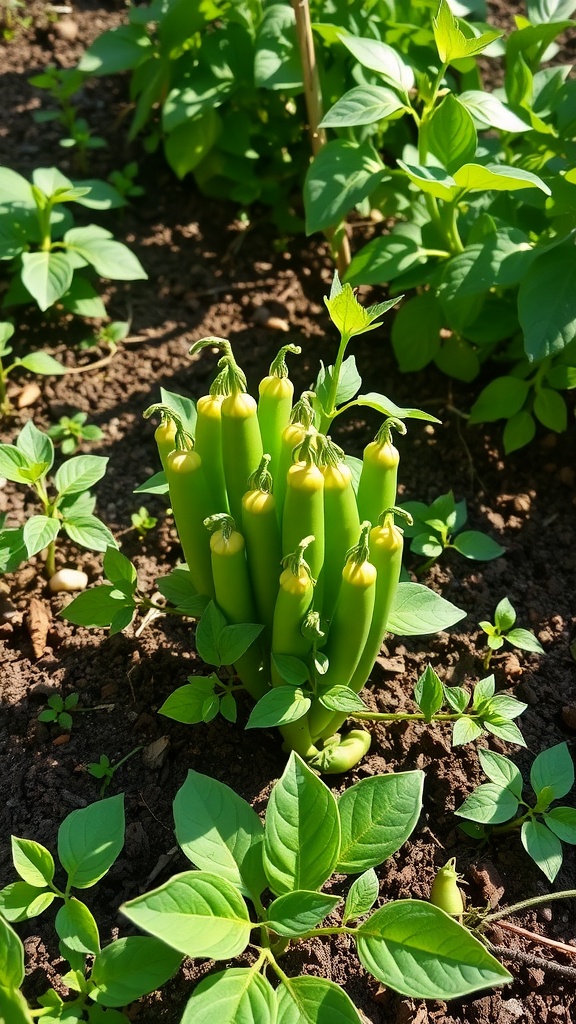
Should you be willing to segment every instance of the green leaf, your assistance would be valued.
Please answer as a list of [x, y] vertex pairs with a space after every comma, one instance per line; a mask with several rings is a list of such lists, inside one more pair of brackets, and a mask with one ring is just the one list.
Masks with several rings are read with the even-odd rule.
[[529, 243], [525, 234], [517, 228], [506, 228], [495, 232], [480, 242], [467, 246], [465, 250], [446, 261], [438, 289], [438, 295], [448, 310], [451, 304], [458, 300], [481, 294], [496, 286], [508, 287], [519, 283], [535, 259], [536, 251]]
[[29, 484], [30, 480], [29, 471], [31, 467], [30, 461], [25, 454], [14, 445], [2, 444], [0, 447], [0, 475], [11, 481], [19, 483]]
[[375, 776], [361, 780], [343, 793], [338, 802], [342, 834], [340, 853], [336, 871], [346, 874], [355, 874], [380, 864], [399, 849], [412, 832], [420, 815], [424, 775], [420, 770]]
[[[345, 276], [345, 281], [354, 287], [361, 284], [381, 284], [392, 280], [414, 267], [426, 263], [426, 257], [419, 242], [410, 236], [391, 233], [372, 240], [355, 254]], [[393, 329], [402, 311], [413, 299], [401, 307], [395, 318]]]
[[138, 494], [142, 493], [159, 494], [168, 494], [168, 490], [169, 490], [164, 471], [159, 472], [154, 474], [141, 484], [134, 489], [133, 493]]
[[105, 875], [118, 856], [124, 845], [124, 817], [123, 794], [119, 794], [74, 811], [66, 817], [60, 826], [58, 834], [58, 854], [61, 864], [68, 873], [70, 884], [76, 888], [89, 888]]
[[205, 663], [220, 666], [219, 643], [219, 637], [227, 625], [225, 618], [215, 603], [210, 601], [197, 625], [195, 638], [197, 651], [200, 657]]
[[42, 476], [52, 466], [54, 458], [54, 447], [51, 438], [46, 434], [36, 428], [32, 420], [28, 420], [20, 432], [16, 442], [17, 447], [27, 458], [30, 464], [45, 467], [42, 472]]
[[131, 24], [117, 27], [100, 34], [87, 50], [82, 54], [77, 69], [82, 72], [101, 76], [114, 74], [118, 72], [134, 68], [147, 58], [151, 43], [151, 39], [142, 27]]
[[107, 457], [83, 455], [65, 461], [59, 468], [55, 475], [54, 481], [60, 496], [82, 492], [87, 490], [100, 480], [105, 474], [108, 461]]
[[516, 611], [507, 597], [504, 597], [498, 604], [495, 610], [494, 621], [497, 628], [500, 632], [507, 632], [514, 624], [516, 620]]
[[379, 896], [379, 883], [378, 878], [373, 868], [370, 868], [355, 879], [348, 893], [344, 910], [343, 919], [343, 925], [369, 912]]
[[0, 921], [2, 915], [9, 921], [19, 921], [38, 916], [51, 905], [55, 897], [54, 893], [31, 885], [26, 882], [14, 882], [0, 890]]
[[161, 403], [168, 406], [170, 409], [179, 415], [183, 422], [185, 429], [192, 434], [195, 434], [197, 415], [195, 403], [192, 399], [169, 391], [161, 386], [160, 391]]
[[415, 86], [415, 77], [412, 68], [394, 48], [377, 39], [360, 37], [341, 34], [340, 40], [362, 66], [380, 74], [385, 81], [406, 95]]
[[332, 912], [341, 901], [341, 897], [328, 895], [324, 893], [296, 890], [279, 897], [272, 902], [267, 911], [267, 926], [280, 935], [288, 937], [297, 937], [305, 934], [319, 924], [326, 916]]
[[286, 725], [302, 718], [310, 708], [312, 701], [302, 688], [291, 685], [286, 685], [272, 688], [260, 698], [252, 710], [246, 725], [246, 729], [263, 728]]
[[495, 679], [492, 674], [478, 682], [474, 688], [473, 695], [473, 708], [476, 710], [482, 706], [486, 706], [490, 698], [494, 697], [495, 691]]
[[359, 929], [357, 935], [358, 955], [364, 967], [382, 983], [400, 993], [414, 998], [449, 999], [463, 996], [479, 990], [503, 984], [512, 980], [511, 976], [471, 933], [438, 908], [426, 902], [414, 900], [396, 900], [376, 911]]
[[462, 532], [452, 539], [452, 547], [467, 558], [475, 560], [486, 561], [492, 560], [504, 554], [506, 549], [491, 538], [480, 532], [471, 530]]
[[[109, 233], [92, 225], [85, 227], [73, 228], [66, 232], [63, 241], [68, 250], [79, 255], [91, 265], [99, 276], [109, 279], [130, 281], [135, 280], [147, 279], [147, 274], [137, 258], [125, 245], [114, 240]], [[69, 281], [65, 290], [70, 286]]]
[[565, 400], [558, 392], [549, 388], [543, 387], [536, 392], [534, 400], [533, 410], [537, 418], [545, 427], [560, 433], [567, 429], [568, 416], [568, 412]]
[[272, 654], [272, 661], [278, 673], [283, 680], [293, 686], [304, 686], [309, 679], [309, 669], [305, 662], [299, 658], [288, 655], [278, 654]]
[[257, 1024], [277, 1024], [275, 991], [264, 976], [248, 968], [229, 968], [223, 971], [208, 975], [196, 987], [185, 1008], [180, 1024], [213, 1024], [217, 1018], [218, 1024], [239, 1024], [243, 1022]]
[[0, 986], [8, 989], [13, 988], [18, 989], [22, 984], [25, 976], [24, 963], [24, 949], [21, 941], [16, 933], [0, 915]]
[[59, 938], [73, 951], [81, 953], [98, 953], [100, 949], [99, 935], [96, 921], [86, 905], [72, 896], [65, 901], [64, 905], [60, 907], [56, 916], [55, 925]]
[[373, 146], [368, 141], [361, 144], [339, 139], [330, 142], [321, 149], [307, 172], [304, 187], [304, 200], [306, 212], [306, 233], [310, 234], [338, 224], [356, 204], [371, 194], [382, 179], [385, 168]]
[[189, 571], [187, 566], [181, 566], [171, 571], [169, 575], [156, 580], [156, 585], [161, 594], [171, 603], [179, 608], [189, 607], [193, 608], [198, 607], [201, 615], [207, 606], [207, 601], [204, 595], [198, 595], [192, 583]]
[[127, 557], [115, 548], [108, 548], [104, 554], [103, 563], [103, 570], [107, 579], [112, 583], [116, 583], [122, 580], [126, 581], [135, 587], [137, 582], [137, 573], [135, 568]]
[[321, 691], [319, 695], [321, 703], [330, 710], [352, 714], [358, 711], [364, 711], [369, 710], [364, 702], [350, 687], [342, 685], [334, 685], [327, 690]]
[[214, 703], [217, 709], [217, 700], [214, 688], [219, 681], [215, 673], [207, 677], [189, 677], [190, 681], [172, 692], [158, 710], [163, 715], [184, 724], [198, 724], [206, 720], [206, 713], [210, 711]]
[[576, 844], [576, 809], [571, 807], [562, 806], [554, 808], [543, 815], [544, 820], [547, 826], [559, 839], [572, 845]]
[[519, 628], [508, 631], [506, 639], [517, 648], [535, 653], [541, 654], [545, 653], [544, 649], [533, 633], [524, 629]]
[[73, 268], [71, 263], [63, 252], [23, 252], [22, 257], [22, 270], [21, 274], [22, 282], [33, 297], [42, 311], [47, 309], [66, 293], [70, 287], [73, 276]]
[[189, 871], [175, 875], [161, 886], [124, 904], [121, 911], [130, 921], [186, 956], [219, 959], [226, 959], [239, 955], [247, 946], [252, 926], [245, 903], [239, 891], [230, 882], [211, 873], [200, 871]]
[[522, 410], [512, 416], [505, 424], [503, 435], [504, 448], [505, 454], [509, 454], [528, 444], [535, 437], [536, 427], [534, 419], [530, 413], [526, 410]]
[[452, 733], [452, 745], [453, 747], [465, 744], [473, 741], [482, 735], [482, 728], [474, 720], [466, 715], [454, 722]]
[[518, 799], [510, 790], [494, 783], [486, 783], [479, 786], [468, 796], [460, 807], [455, 810], [455, 814], [473, 821], [488, 824], [499, 824], [507, 821], [514, 817], [518, 809]]
[[553, 746], [541, 752], [533, 762], [530, 774], [530, 782], [537, 796], [544, 787], [550, 787], [554, 799], [558, 799], [566, 795], [574, 784], [574, 765], [568, 749], [567, 743], [565, 742]]
[[264, 8], [262, 20], [258, 30], [254, 60], [254, 81], [257, 88], [278, 90], [293, 89], [300, 89], [302, 85], [302, 67], [299, 55], [296, 33], [296, 24], [294, 12], [291, 7], [280, 3], [273, 3]]
[[519, 801], [522, 797], [523, 783], [521, 772], [513, 762], [499, 753], [489, 750], [479, 748], [478, 753], [483, 770], [491, 781], [501, 787], [508, 789]]
[[396, 635], [424, 635], [446, 629], [463, 619], [466, 613], [423, 585], [410, 582], [403, 582], [398, 585], [386, 630]]
[[398, 167], [406, 174], [410, 181], [422, 191], [446, 202], [452, 202], [457, 196], [459, 191], [455, 179], [442, 168], [432, 166], [428, 167], [406, 164], [403, 160], [397, 159]]
[[[334, 322], [341, 325], [340, 329], [361, 333], [365, 329], [370, 329], [370, 319], [367, 311], [360, 307], [355, 298], [353, 304], [348, 293], [344, 289], [336, 299], [327, 300], [327, 305], [331, 316]], [[344, 360], [341, 366], [334, 403], [337, 406], [350, 400], [356, 395], [363, 382], [357, 369], [355, 358], [351, 355]], [[314, 389], [317, 398], [322, 408], [327, 409], [331, 386], [334, 379], [335, 367], [331, 366], [325, 367], [324, 363], [320, 360], [320, 369], [317, 376]]]
[[366, 125], [381, 121], [406, 108], [395, 92], [388, 88], [372, 85], [360, 85], [349, 90], [332, 106], [320, 123], [319, 128], [336, 128], [350, 126]]
[[559, 390], [568, 390], [576, 388], [576, 367], [563, 365], [560, 364], [552, 367], [546, 374], [546, 379], [550, 386]]
[[413, 419], [436, 423], [440, 422], [436, 417], [419, 409], [410, 407], [402, 407], [398, 406], [387, 397], [378, 393], [372, 392], [364, 395], [359, 395], [356, 401], [357, 405], [373, 408], [387, 417], [395, 417], [401, 419]]
[[[188, 119], [171, 129], [164, 143], [165, 154], [167, 162], [179, 179], [183, 179], [186, 175], [197, 168], [213, 147], [222, 131], [221, 119], [215, 109], [208, 109], [200, 116]], [[223, 90], [220, 86], [217, 91], [218, 98], [222, 95]], [[178, 116], [184, 116], [181, 112]]]
[[486, 165], [468, 163], [459, 168], [454, 174], [454, 180], [458, 189], [466, 192], [471, 191], [514, 191], [522, 189], [535, 187], [547, 195], [551, 195], [551, 191], [547, 184], [535, 174], [517, 167], [498, 164]]
[[65, 520], [63, 524], [65, 531], [72, 541], [94, 551], [104, 551], [116, 545], [115, 539], [108, 528], [96, 517], [92, 515], [84, 515]]
[[278, 1004], [278, 1016], [275, 1024], [362, 1024], [358, 1012], [345, 991], [333, 982], [320, 977], [303, 976], [290, 979], [276, 989]]
[[508, 418], [521, 409], [527, 397], [530, 386], [527, 382], [516, 377], [505, 376], [496, 378], [485, 387], [472, 407], [470, 417], [470, 423], [492, 422], [502, 418]]
[[460, 94], [458, 98], [481, 128], [495, 128], [505, 132], [511, 132], [515, 134], [531, 131], [531, 124], [522, 119], [492, 93], [475, 90], [469, 90]]
[[59, 613], [62, 618], [75, 624], [95, 628], [103, 628], [109, 626], [119, 610], [127, 605], [133, 609], [134, 603], [130, 601], [113, 586], [105, 584], [86, 591], [80, 594], [74, 599]]
[[340, 821], [336, 802], [330, 790], [307, 766], [298, 755], [292, 752], [283, 774], [272, 790], [267, 808], [264, 841], [264, 868], [270, 888], [275, 895], [282, 895], [297, 889], [316, 890], [332, 875], [338, 859], [340, 846]]
[[48, 885], [53, 881], [55, 868], [53, 858], [50, 852], [42, 845], [33, 841], [12, 836], [11, 841], [14, 867], [21, 878], [32, 886], [41, 888]]
[[226, 625], [218, 637], [218, 650], [221, 664], [228, 665], [234, 664], [252, 645], [265, 627], [260, 624], [244, 624]]
[[478, 139], [472, 116], [458, 98], [449, 93], [434, 111], [428, 123], [428, 148], [451, 175], [464, 164], [473, 159], [476, 151]]
[[504, 717], [490, 713], [483, 718], [482, 723], [485, 729], [500, 738], [510, 743], [514, 743], [524, 747], [526, 745], [521, 732], [513, 722]]
[[[401, 373], [422, 370], [438, 353], [441, 341], [440, 332], [443, 326], [443, 319], [440, 304], [432, 291], [427, 291], [404, 302], [394, 318], [391, 334], [393, 348]], [[370, 243], [361, 251], [361, 255], [375, 243]], [[377, 283], [363, 280], [362, 283]], [[377, 266], [377, 254], [374, 253]], [[387, 239], [376, 240], [382, 242]]]
[[44, 549], [55, 540], [60, 528], [60, 524], [59, 520], [42, 515], [36, 515], [27, 520], [23, 528], [23, 539], [29, 558]]
[[427, 558], [437, 558], [441, 555], [444, 548], [442, 543], [435, 534], [422, 533], [414, 538], [410, 546], [410, 550], [415, 553], [422, 555]]
[[530, 360], [539, 360], [562, 351], [576, 336], [576, 292], [574, 285], [575, 251], [573, 244], [565, 244], [542, 254], [531, 266], [521, 282], [518, 297], [518, 318], [524, 334], [525, 350]]
[[451, 709], [457, 713], [462, 713], [468, 705], [470, 700], [470, 696], [467, 691], [460, 687], [456, 686], [443, 686], [444, 694], [446, 701]]
[[424, 715], [427, 722], [431, 721], [433, 716], [440, 710], [444, 700], [444, 690], [441, 682], [438, 676], [431, 666], [427, 665], [423, 673], [419, 678], [414, 689], [414, 698], [420, 710]]
[[65, 367], [55, 359], [43, 351], [37, 351], [24, 356], [19, 363], [22, 367], [30, 372], [41, 375], [62, 375], [67, 372]]
[[189, 769], [185, 782], [176, 793], [173, 808], [177, 840], [185, 856], [200, 870], [214, 870], [224, 879], [234, 885], [247, 895], [253, 892], [258, 897], [266, 885], [262, 867], [262, 846], [264, 830], [259, 818], [250, 805], [225, 784]]
[[177, 970], [181, 960], [181, 955], [163, 943], [154, 938], [145, 936], [132, 936], [114, 940], [97, 955], [94, 961], [90, 975], [90, 998], [99, 1004], [109, 1007], [123, 1007], [144, 995], [157, 989], [165, 983]]
[[533, 819], [529, 819], [523, 823], [521, 831], [521, 839], [523, 847], [532, 859], [552, 883], [556, 877], [562, 864], [563, 855], [560, 839], [545, 825]]

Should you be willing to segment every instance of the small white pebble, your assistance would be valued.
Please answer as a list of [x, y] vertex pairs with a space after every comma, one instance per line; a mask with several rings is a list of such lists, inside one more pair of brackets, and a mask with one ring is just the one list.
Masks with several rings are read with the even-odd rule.
[[52, 592], [70, 592], [84, 590], [88, 583], [88, 576], [84, 571], [67, 568], [58, 570], [50, 579], [49, 587]]

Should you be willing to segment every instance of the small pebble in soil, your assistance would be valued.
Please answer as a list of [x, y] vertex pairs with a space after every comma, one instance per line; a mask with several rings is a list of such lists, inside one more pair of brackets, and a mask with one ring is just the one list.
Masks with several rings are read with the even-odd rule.
[[88, 583], [88, 577], [86, 573], [80, 570], [67, 568], [63, 568], [54, 573], [49, 582], [49, 588], [53, 593], [62, 592], [71, 592], [84, 590]]
[[576, 731], [576, 704], [564, 706], [561, 713], [562, 722], [565, 726], [572, 731]]

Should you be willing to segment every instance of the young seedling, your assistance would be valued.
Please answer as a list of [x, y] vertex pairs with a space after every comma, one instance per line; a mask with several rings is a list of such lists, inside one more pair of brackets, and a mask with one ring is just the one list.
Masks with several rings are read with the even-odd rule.
[[114, 763], [111, 762], [108, 756], [104, 754], [100, 755], [99, 761], [90, 763], [86, 765], [86, 771], [95, 778], [103, 781], [100, 790], [100, 797], [103, 797], [106, 790], [110, 785], [117, 770], [130, 758], [142, 748], [141, 744], [135, 748], [118, 761]]
[[140, 506], [137, 512], [131, 513], [131, 520], [133, 528], [137, 531], [138, 537], [140, 541], [144, 540], [150, 530], [154, 529], [158, 521], [157, 517], [151, 516], [145, 506]]
[[12, 573], [24, 559], [47, 549], [46, 572], [49, 578], [55, 574], [56, 539], [63, 530], [73, 542], [91, 550], [104, 551], [109, 547], [116, 547], [116, 542], [107, 527], [93, 514], [95, 499], [88, 490], [104, 476], [108, 459], [104, 457], [86, 455], [74, 457], [64, 462], [52, 477], [48, 476], [54, 461], [54, 446], [50, 437], [41, 431], [29, 420], [20, 432], [14, 445], [0, 444], [0, 476], [33, 489], [42, 507], [41, 514], [31, 516], [20, 528], [0, 530], [0, 571]]
[[67, 455], [74, 454], [81, 446], [83, 441], [94, 441], [101, 440], [104, 436], [103, 431], [97, 426], [93, 424], [86, 424], [87, 413], [77, 412], [70, 417], [62, 415], [57, 425], [48, 428], [48, 435], [56, 444], [60, 444], [62, 454]]
[[536, 798], [534, 803], [528, 804], [523, 798], [523, 781], [521, 773], [514, 763], [502, 755], [489, 750], [479, 749], [479, 755], [483, 769], [490, 781], [477, 787], [454, 813], [468, 821], [460, 827], [473, 838], [482, 838], [520, 831], [522, 846], [550, 881], [554, 881], [562, 864], [562, 842], [576, 845], [576, 809], [568, 806], [551, 806], [570, 791], [574, 783], [574, 768], [567, 744], [563, 742], [541, 752], [534, 760], [530, 773], [530, 782]]
[[88, 155], [91, 150], [105, 147], [107, 143], [105, 139], [94, 134], [85, 118], [79, 116], [77, 108], [72, 98], [81, 88], [86, 77], [76, 69], [49, 67], [41, 74], [28, 79], [31, 85], [47, 90], [51, 98], [59, 105], [60, 109], [51, 111], [41, 110], [35, 113], [34, 120], [40, 124], [48, 121], [59, 122], [65, 133], [59, 144], [64, 148], [74, 150], [72, 159], [75, 171], [82, 174], [88, 173]]
[[123, 170], [114, 170], [109, 173], [108, 180], [120, 195], [126, 199], [136, 198], [144, 195], [145, 189], [135, 183], [139, 172], [138, 162], [132, 161], [124, 166]]
[[438, 498], [429, 506], [417, 501], [405, 502], [401, 507], [412, 516], [413, 523], [404, 527], [405, 534], [411, 538], [410, 550], [417, 554], [425, 556], [427, 560], [418, 570], [420, 574], [424, 572], [437, 561], [444, 550], [452, 549], [472, 560], [487, 561], [498, 558], [506, 549], [486, 535], [476, 530], [462, 530], [467, 520], [467, 509], [465, 501], [456, 502], [452, 491]]
[[82, 350], [89, 350], [97, 347], [101, 347], [109, 350], [110, 355], [114, 355], [117, 350], [120, 343], [128, 334], [130, 329], [130, 321], [114, 321], [109, 324], [100, 327], [95, 331], [91, 337], [87, 338], [80, 342], [78, 347]]
[[45, 723], [55, 723], [59, 726], [66, 732], [71, 732], [73, 724], [73, 716], [72, 712], [77, 709], [79, 698], [78, 693], [72, 693], [64, 698], [59, 694], [55, 694], [49, 697], [47, 701], [48, 708], [41, 712], [38, 717], [38, 721]]
[[[412, 998], [448, 999], [508, 982], [511, 976], [466, 929], [441, 910], [424, 901], [409, 899], [389, 902], [374, 910], [379, 888], [375, 868], [398, 850], [411, 834], [420, 813], [423, 775], [419, 770], [368, 778], [352, 786], [338, 799], [293, 751], [283, 774], [271, 792], [264, 824], [250, 806], [227, 786], [192, 770], [173, 801], [176, 835], [183, 852], [196, 870], [181, 872], [154, 890], [127, 902], [121, 909], [131, 922], [176, 949], [180, 955], [227, 961], [250, 949], [253, 957], [248, 967], [223, 967], [195, 986], [180, 1024], [207, 1024], [214, 1021], [214, 1006], [222, 1007], [221, 1024], [252, 1018], [249, 1007], [262, 1006], [262, 1021], [306, 1019], [311, 1024], [337, 1019], [348, 1024], [360, 1024], [360, 1015], [342, 988], [318, 976], [289, 977], [281, 965], [281, 957], [292, 943], [327, 936], [348, 935], [364, 968], [384, 985]], [[326, 891], [333, 873], [355, 877], [345, 900]]]
[[483, 663], [485, 670], [489, 665], [494, 652], [502, 648], [506, 641], [516, 648], [543, 655], [545, 652], [541, 644], [531, 631], [520, 628], [513, 628], [516, 618], [516, 611], [506, 596], [500, 601], [495, 610], [493, 624], [489, 621], [482, 621], [478, 624], [487, 636], [487, 649]]
[[66, 373], [65, 367], [55, 359], [43, 351], [32, 352], [22, 357], [12, 356], [7, 365], [5, 363], [7, 357], [12, 355], [14, 349], [8, 344], [14, 333], [14, 328], [12, 324], [7, 322], [0, 322], [0, 417], [11, 412], [12, 406], [7, 393], [7, 379], [9, 375], [20, 368], [36, 374], [51, 376], [62, 375]]
[[[19, 880], [0, 889], [0, 1015], [7, 1024], [31, 1024], [37, 1018], [93, 1024], [126, 1024], [127, 1017], [115, 1010], [156, 989], [171, 977], [183, 957], [162, 942], [150, 937], [132, 937], [117, 939], [101, 948], [98, 925], [87, 905], [73, 893], [93, 887], [109, 871], [123, 848], [125, 831], [123, 795], [117, 795], [72, 812], [62, 823], [58, 832], [58, 859], [66, 877], [62, 887], [55, 882], [57, 866], [51, 853], [46, 847], [30, 839], [12, 837], [12, 858]], [[30, 1010], [19, 991], [24, 975], [23, 948], [9, 923], [29, 920], [43, 913], [56, 900], [62, 902], [54, 921], [61, 956], [69, 962], [70, 969], [62, 978], [62, 982], [75, 996], [66, 1002], [51, 988], [38, 999], [40, 1009]]]

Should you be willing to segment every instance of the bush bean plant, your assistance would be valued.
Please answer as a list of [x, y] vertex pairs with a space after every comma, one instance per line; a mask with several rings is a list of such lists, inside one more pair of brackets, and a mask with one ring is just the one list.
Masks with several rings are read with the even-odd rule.
[[410, 551], [425, 556], [427, 560], [423, 568], [427, 568], [437, 560], [444, 550], [452, 549], [472, 560], [489, 561], [502, 555], [506, 549], [481, 532], [474, 530], [462, 530], [467, 520], [467, 509], [465, 500], [455, 502], [453, 492], [439, 496], [429, 507], [421, 502], [404, 502], [402, 508], [409, 513], [413, 522], [404, 525], [405, 535], [411, 537]]
[[480, 627], [487, 636], [487, 650], [484, 660], [484, 667], [488, 668], [494, 652], [501, 649], [506, 642], [519, 649], [539, 654], [545, 654], [544, 649], [532, 631], [521, 628], [515, 627], [516, 617], [516, 612], [508, 598], [504, 597], [498, 604], [495, 610], [493, 623], [485, 620], [479, 623]]

